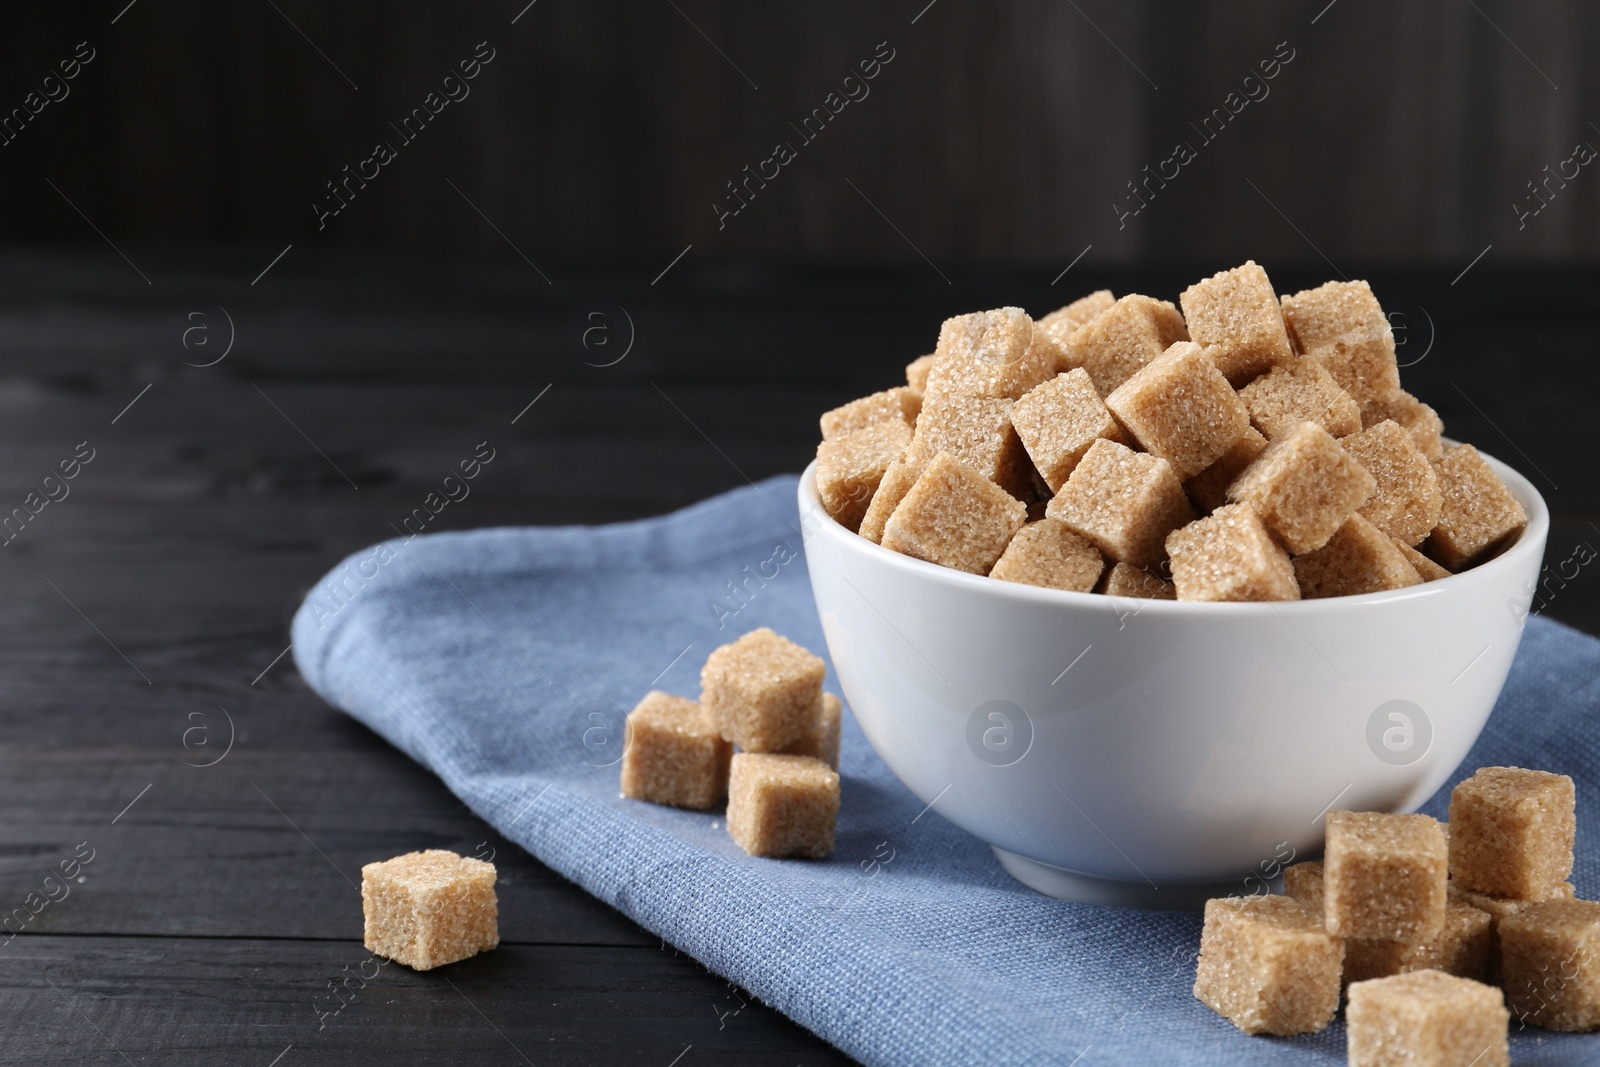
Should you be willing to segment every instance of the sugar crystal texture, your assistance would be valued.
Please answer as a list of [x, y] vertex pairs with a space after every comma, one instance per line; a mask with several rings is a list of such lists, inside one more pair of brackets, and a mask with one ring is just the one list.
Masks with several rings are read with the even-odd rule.
[[807, 756], [821, 760], [834, 770], [838, 770], [839, 762], [842, 720], [842, 704], [839, 698], [831, 693], [823, 692], [819, 697], [814, 709], [812, 724], [804, 737], [784, 749], [782, 754]]
[[1549, 900], [1531, 905], [1501, 919], [1497, 925], [1503, 986], [1512, 1011], [1520, 1020], [1549, 1030], [1584, 1032], [1600, 1029], [1600, 903], [1578, 900]]
[[1279, 300], [1264, 269], [1253, 261], [1217, 274], [1186, 289], [1179, 298], [1191, 339], [1203, 344], [1223, 375], [1237, 387], [1293, 356]]
[[1524, 508], [1472, 445], [1462, 445], [1449, 449], [1435, 464], [1443, 500], [1439, 522], [1427, 538], [1425, 552], [1450, 570], [1460, 570], [1488, 558], [1513, 539], [1526, 525], [1528, 518]]
[[1450, 576], [1451, 572], [1405, 542], [1395, 538], [1393, 542], [1417, 573], [1422, 582], [1427, 582]]
[[1437, 821], [1428, 816], [1369, 812], [1331, 811], [1326, 816], [1326, 854], [1324, 864], [1324, 918], [1329, 931], [1345, 937], [1411, 941], [1429, 940], [1443, 930], [1446, 910], [1449, 853], [1445, 837]]
[[868, 395], [826, 412], [819, 418], [823, 440], [832, 440], [879, 422], [896, 421], [903, 423], [909, 428], [914, 424], [921, 406], [921, 393], [908, 386], [901, 386]]
[[1340, 444], [1375, 480], [1375, 490], [1358, 512], [1381, 531], [1412, 546], [1420, 544], [1438, 523], [1444, 505], [1437, 474], [1410, 434], [1394, 420], [1387, 420], [1342, 438]]
[[1294, 569], [1302, 597], [1308, 599], [1361, 594], [1407, 587], [1421, 583], [1421, 577], [1393, 541], [1358, 513], [1347, 520], [1324, 546], [1294, 558]]
[[810, 756], [741, 752], [732, 757], [726, 827], [735, 842], [753, 856], [823, 858], [832, 852], [835, 844], [835, 828], [840, 799], [840, 776], [823, 761]]
[[888, 519], [921, 474], [922, 465], [909, 462], [902, 458], [887, 466], [857, 532], [863, 537], [875, 543], [881, 542], [884, 527]]
[[904, 422], [896, 420], [873, 423], [839, 437], [822, 441], [818, 446], [815, 479], [818, 496], [829, 515], [846, 528], [854, 531], [858, 529], [889, 466], [902, 456], [912, 442], [912, 432]]
[[1314, 423], [1301, 423], [1271, 443], [1228, 489], [1229, 500], [1250, 504], [1285, 548], [1297, 555], [1322, 547], [1371, 495], [1376, 482], [1322, 427]]
[[626, 797], [684, 809], [705, 810], [714, 806], [725, 795], [731, 746], [721, 735], [716, 722], [698, 701], [651, 690], [628, 715], [625, 724], [626, 738], [621, 769], [621, 790]]
[[1301, 352], [1322, 364], [1346, 392], [1359, 404], [1390, 399], [1401, 389], [1393, 333], [1389, 321], [1365, 280], [1331, 283], [1282, 298], [1281, 307], [1291, 336]]
[[[1450, 890], [1451, 898], [1487, 914], [1490, 918], [1490, 940], [1485, 980], [1498, 984], [1501, 980], [1501, 970], [1498, 931], [1498, 924], [1507, 917], [1541, 902], [1508, 898], [1461, 889], [1452, 882]], [[1549, 899], [1575, 899], [1575, 889], [1569, 881], [1550, 894]]]
[[1317, 1032], [1328, 1026], [1338, 1008], [1343, 941], [1325, 930], [1320, 918], [1295, 900], [1279, 896], [1242, 897], [1207, 900], [1194, 995], [1245, 1033], [1287, 1035]]
[[1291, 559], [1273, 539], [1264, 523], [1248, 504], [1228, 505], [1167, 535], [1166, 541], [1177, 599], [1189, 601], [1270, 601], [1299, 599], [1300, 595]]
[[812, 714], [820, 692], [826, 666], [820, 658], [767, 628], [760, 628], [712, 651], [701, 672], [702, 702], [715, 720], [722, 736], [748, 752], [776, 751], [803, 738], [814, 720]]
[[1012, 582], [1087, 593], [1093, 589], [1104, 569], [1104, 561], [1095, 546], [1056, 519], [1045, 519], [1025, 525], [1015, 534], [990, 572], [990, 577]]
[[1177, 598], [1174, 584], [1147, 570], [1125, 563], [1118, 562], [1107, 571], [1101, 591], [1106, 595], [1150, 599], [1172, 600]]
[[1391, 398], [1362, 403], [1362, 422], [1364, 429], [1391, 418], [1409, 433], [1418, 447], [1431, 462], [1437, 461], [1443, 454], [1442, 434], [1443, 428], [1442, 421], [1433, 408], [1421, 402], [1411, 394], [1401, 391]]
[[1092, 445], [1047, 508], [1047, 515], [1062, 522], [1095, 545], [1109, 561], [1145, 565], [1156, 563], [1163, 557], [1166, 533], [1194, 519], [1194, 512], [1169, 462], [1102, 438]]
[[1010, 399], [974, 397], [951, 394], [929, 397], [923, 409], [905, 459], [920, 469], [941, 452], [947, 452], [967, 467], [1019, 498], [1025, 496], [1032, 483], [1032, 465], [1012, 424], [1011, 415], [1016, 402]]
[[366, 865], [362, 868], [362, 895], [365, 947], [371, 952], [422, 971], [461, 960], [498, 946], [496, 872], [493, 864], [442, 850], [425, 850]]
[[1025, 520], [1026, 506], [948, 453], [941, 453], [929, 463], [887, 521], [881, 542], [884, 548], [947, 567], [982, 575], [987, 574]]
[[1227, 503], [1227, 488], [1247, 466], [1256, 459], [1267, 446], [1267, 439], [1252, 426], [1247, 426], [1239, 438], [1211, 465], [1185, 482], [1185, 490], [1198, 509], [1208, 513]]
[[1560, 894], [1573, 869], [1575, 832], [1575, 786], [1570, 776], [1512, 767], [1484, 767], [1455, 787], [1451, 795], [1450, 872], [1455, 885], [1465, 890], [1527, 900], [1543, 900]]
[[927, 381], [931, 368], [935, 360], [935, 355], [931, 353], [918, 358], [907, 365], [906, 372], [908, 387], [915, 392], [920, 400], [926, 389]]
[[1509, 1067], [1508, 1025], [1510, 1016], [1500, 989], [1431, 969], [1352, 983], [1346, 1011], [1348, 1067]]
[[1251, 422], [1270, 440], [1282, 435], [1299, 423], [1309, 421], [1320, 425], [1334, 437], [1342, 437], [1361, 429], [1360, 410], [1356, 403], [1338, 384], [1320, 362], [1308, 358], [1296, 358], [1278, 364], [1240, 390], [1238, 395], [1247, 407]]
[[927, 399], [950, 395], [1015, 399], [1056, 373], [1057, 354], [1055, 346], [1039, 334], [1032, 319], [1019, 308], [1010, 307], [952, 317], [943, 323], [925, 389]]
[[1104, 439], [1125, 443], [1122, 432], [1084, 369], [1077, 368], [1040, 384], [1019, 400], [1010, 411], [1011, 422], [1028, 455], [1052, 492], [1059, 490], [1094, 441]]
[[1172, 303], [1130, 293], [1088, 321], [1067, 339], [1064, 359], [1066, 366], [1085, 368], [1100, 395], [1105, 396], [1176, 342], [1190, 339], [1181, 315]]
[[1142, 367], [1106, 397], [1105, 404], [1125, 432], [1145, 451], [1168, 461], [1177, 477], [1183, 480], [1199, 474], [1227, 453], [1250, 426], [1250, 418], [1243, 403], [1202, 347], [1187, 340], [1173, 344], [1159, 357]]
[[1057, 370], [1064, 372], [1078, 366], [1069, 342], [1072, 335], [1094, 318], [1114, 305], [1115, 299], [1110, 290], [1098, 290], [1052, 312], [1036, 321], [1041, 334], [1055, 347], [1057, 355]]

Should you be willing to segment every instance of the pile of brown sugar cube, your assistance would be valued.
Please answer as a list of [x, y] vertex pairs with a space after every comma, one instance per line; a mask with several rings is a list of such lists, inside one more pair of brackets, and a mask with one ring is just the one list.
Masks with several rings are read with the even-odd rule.
[[824, 413], [815, 471], [818, 497], [835, 521], [890, 550], [961, 571], [1039, 586], [1135, 597], [1206, 601], [1283, 600], [1377, 592], [1441, 578], [1488, 559], [1514, 540], [1528, 520], [1523, 508], [1474, 447], [1443, 447], [1441, 421], [1432, 409], [1401, 388], [1390, 322], [1365, 281], [1333, 282], [1280, 299], [1263, 269], [1252, 261], [1188, 287], [1177, 306], [1147, 296], [1094, 293], [1036, 320], [1017, 307], [961, 315], [943, 322], [935, 351], [907, 366], [907, 383]]
[[652, 690], [628, 715], [621, 778], [623, 796], [682, 809], [709, 810], [727, 798], [726, 821], [729, 834], [747, 853], [758, 856], [823, 858], [833, 851], [840, 796], [839, 759], [842, 705], [838, 697], [821, 689], [826, 666], [818, 656], [764, 627], [710, 653], [701, 673], [702, 697], [697, 701]]
[[1564, 1032], [1600, 1030], [1600, 903], [1575, 899], [1571, 878], [1575, 832], [1575, 790], [1571, 778], [1541, 771], [1489, 766], [1453, 789], [1447, 825], [1427, 816], [1340, 811], [1328, 813], [1324, 861], [1295, 864], [1284, 871], [1284, 895], [1218, 898], [1207, 902], [1194, 995], [1247, 1033], [1287, 1035], [1320, 1031], [1334, 1018], [1344, 986], [1350, 1067], [1386, 1065], [1504, 1067], [1509, 1063], [1507, 1028], [1513, 1013], [1521, 1023]]

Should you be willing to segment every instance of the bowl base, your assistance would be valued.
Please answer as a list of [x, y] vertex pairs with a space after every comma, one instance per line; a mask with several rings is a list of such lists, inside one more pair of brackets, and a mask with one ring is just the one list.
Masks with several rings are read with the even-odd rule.
[[1209, 883], [1183, 883], [1159, 887], [1147, 882], [1131, 882], [1101, 878], [1046, 864], [991, 846], [1002, 867], [1021, 883], [1048, 896], [1081, 903], [1111, 905], [1152, 910], [1201, 911], [1207, 899], [1240, 894], [1241, 880]]

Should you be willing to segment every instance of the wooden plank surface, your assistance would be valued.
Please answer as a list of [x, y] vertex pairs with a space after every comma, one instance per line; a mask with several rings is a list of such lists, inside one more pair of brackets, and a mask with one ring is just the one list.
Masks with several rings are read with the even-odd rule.
[[[492, 441], [497, 457], [436, 527], [608, 521], [654, 514], [805, 463], [815, 446], [818, 411], [894, 381], [906, 361], [928, 349], [944, 314], [1007, 302], [1042, 311], [1099, 284], [1172, 298], [1200, 269], [1076, 273], [1053, 289], [1049, 270], [959, 271], [948, 286], [925, 270], [825, 272], [730, 266], [685, 268], [664, 291], [644, 272], [563, 271], [546, 287], [519, 261], [392, 260], [331, 253], [285, 262], [261, 287], [248, 284], [269, 253], [137, 253], [158, 284], [147, 286], [115, 256], [0, 255], [0, 505], [13, 506], [83, 440], [96, 450], [65, 499], [49, 505], [0, 551], [0, 640], [8, 684], [0, 730], [0, 907], [22, 907], [52, 866], [86, 842], [95, 859], [0, 952], [0, 1001], [26, 1020], [0, 1047], [0, 1061], [266, 1063], [356, 1062], [595, 1062], [694, 1062], [822, 1063], [838, 1054], [755, 1003], [728, 1017], [737, 991], [498, 838], [424, 771], [311, 694], [281, 653], [298, 596], [337, 559], [384, 536], [478, 441]], [[1589, 474], [1588, 407], [1599, 390], [1585, 303], [1598, 280], [1594, 271], [1483, 272], [1452, 288], [1449, 273], [1374, 272], [1374, 284], [1434, 339], [1406, 379], [1455, 431], [1531, 474], [1558, 515], [1548, 558], [1600, 541], [1600, 488]], [[419, 846], [494, 851], [502, 872], [503, 948], [485, 958], [422, 977], [391, 966], [322, 1030], [312, 1006], [335, 972], [363, 961], [355, 880], [361, 864]], [[580, 344], [574, 325], [598, 299], [632, 318], [636, 344], [624, 359]], [[1600, 632], [1600, 579], [1587, 568], [1549, 596], [1548, 614]], [[196, 367], [222, 351], [181, 342], [197, 321], [221, 331], [224, 307], [236, 325], [236, 348], [216, 366]], [[1273, 270], [1285, 290], [1325, 279], [1325, 268]]]

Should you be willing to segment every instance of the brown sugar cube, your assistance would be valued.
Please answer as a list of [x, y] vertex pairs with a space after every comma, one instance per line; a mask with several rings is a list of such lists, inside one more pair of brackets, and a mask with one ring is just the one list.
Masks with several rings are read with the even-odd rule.
[[1163, 558], [1163, 542], [1168, 532], [1194, 519], [1194, 513], [1168, 461], [1101, 438], [1092, 444], [1065, 484], [1047, 507], [1047, 516], [1062, 521], [1075, 532], [1092, 542], [1110, 561], [1141, 565], [1152, 564]]
[[1056, 348], [1058, 357], [1057, 372], [1064, 372], [1078, 366], [1069, 343], [1071, 337], [1084, 325], [1114, 304], [1116, 300], [1109, 290], [1099, 290], [1079, 299], [1052, 312], [1035, 321], [1041, 332]]
[[720, 801], [725, 794], [731, 746], [721, 735], [714, 720], [697, 701], [651, 690], [629, 714], [625, 722], [626, 738], [621, 768], [621, 791], [627, 797], [684, 809], [707, 810]]
[[[1348, 983], [1429, 968], [1480, 981], [1486, 981], [1492, 941], [1491, 916], [1451, 894], [1447, 899], [1444, 927], [1431, 938], [1414, 942], [1359, 938], [1345, 938], [1344, 982]], [[1285, 869], [1283, 876], [1284, 892], [1319, 915], [1324, 915], [1323, 863], [1305, 861]]]
[[825, 673], [825, 664], [819, 657], [767, 628], [760, 628], [712, 651], [701, 672], [702, 703], [715, 721], [722, 736], [748, 752], [772, 752], [802, 739], [811, 727], [812, 716]]
[[823, 440], [832, 440], [880, 422], [897, 421], [905, 424], [908, 428], [914, 425], [921, 406], [921, 394], [907, 385], [871, 394], [824, 413], [819, 419]]
[[1437, 524], [1443, 503], [1437, 475], [1408, 432], [1393, 420], [1387, 420], [1342, 438], [1339, 444], [1361, 464], [1375, 480], [1375, 490], [1358, 512], [1382, 532], [1413, 546], [1420, 544]]
[[1292, 357], [1292, 351], [1279, 300], [1264, 269], [1251, 260], [1240, 266], [1217, 274], [1186, 289], [1179, 298], [1191, 338], [1206, 346], [1209, 354], [1228, 381], [1237, 387]]
[[1057, 352], [1054, 345], [1039, 334], [1032, 319], [1021, 308], [1010, 307], [952, 317], [944, 321], [925, 388], [926, 397], [950, 395], [1015, 399], [1056, 373]]
[[1176, 342], [1190, 339], [1182, 318], [1174, 304], [1137, 294], [1131, 294], [1123, 297], [1084, 324], [1067, 339], [1064, 358], [1066, 367], [1082, 366], [1090, 376], [1097, 391], [1104, 397]]
[[[1504, 918], [1541, 902], [1514, 899], [1462, 890], [1452, 883], [1450, 890], [1451, 898], [1486, 914], [1490, 917], [1489, 936], [1489, 949], [1484, 980], [1498, 985], [1501, 981], [1501, 969], [1498, 939], [1498, 925]], [[1564, 883], [1551, 894], [1549, 899], [1575, 899], [1574, 886], [1569, 882]]]
[[1307, 358], [1297, 358], [1279, 364], [1241, 389], [1238, 394], [1248, 410], [1251, 421], [1270, 441], [1304, 421], [1316, 422], [1336, 438], [1358, 431], [1361, 427], [1360, 408], [1318, 361]]
[[1346, 1014], [1348, 1063], [1352, 1067], [1510, 1067], [1508, 1028], [1510, 1016], [1500, 989], [1431, 969], [1351, 984]]
[[1489, 557], [1513, 539], [1527, 524], [1527, 512], [1472, 445], [1462, 445], [1449, 449], [1434, 465], [1439, 478], [1443, 502], [1439, 521], [1426, 540], [1426, 552], [1449, 569], [1457, 571]]
[[425, 850], [362, 866], [362, 901], [364, 917], [364, 945], [368, 951], [421, 971], [449, 964], [495, 948], [499, 942], [497, 923], [496, 869], [493, 864], [444, 850]]
[[1401, 540], [1395, 538], [1391, 540], [1415, 570], [1424, 583], [1450, 576], [1451, 572]]
[[1140, 567], [1120, 562], [1113, 565], [1107, 572], [1101, 591], [1104, 595], [1130, 597], [1143, 599], [1176, 600], [1176, 590], [1174, 584]]
[[1578, 900], [1551, 900], [1533, 904], [1501, 919], [1497, 925], [1503, 986], [1512, 1011], [1524, 1022], [1556, 1031], [1585, 1032], [1600, 1029], [1600, 903]]
[[900, 457], [911, 444], [912, 432], [904, 422], [893, 420], [876, 423], [834, 439], [822, 441], [818, 446], [815, 482], [818, 495], [826, 511], [840, 524], [853, 531], [858, 529], [888, 467]]
[[1311, 599], [1369, 593], [1421, 584], [1421, 577], [1391, 540], [1358, 513], [1349, 519], [1323, 547], [1294, 558], [1293, 565], [1302, 598]]
[[823, 858], [832, 852], [835, 844], [835, 826], [840, 800], [840, 778], [836, 772], [820, 759], [799, 755], [739, 752], [732, 759], [726, 822], [731, 838], [752, 856]]
[[1226, 453], [1251, 424], [1244, 404], [1199, 344], [1185, 341], [1176, 343], [1111, 392], [1104, 402], [1119, 424], [1143, 450], [1167, 460], [1180, 480], [1199, 474]]
[[1332, 811], [1326, 817], [1326, 853], [1324, 863], [1324, 918], [1330, 932], [1343, 936], [1415, 942], [1430, 939], [1443, 930], [1446, 906], [1449, 854], [1444, 835], [1437, 821], [1428, 816], [1369, 812]]
[[782, 750], [782, 754], [808, 756], [822, 761], [837, 771], [839, 763], [842, 717], [842, 703], [838, 697], [824, 691], [819, 697], [813, 711], [812, 724], [805, 737]]
[[1366, 281], [1330, 282], [1319, 287], [1281, 298], [1282, 310], [1289, 332], [1299, 351], [1321, 363], [1345, 391], [1360, 404], [1391, 398], [1401, 389], [1392, 328]]
[[1299, 599], [1300, 594], [1291, 560], [1271, 536], [1265, 524], [1249, 505], [1237, 504], [1224, 507], [1167, 535], [1166, 541], [1177, 599], [1188, 601], [1271, 601]]
[[1091, 592], [1104, 569], [1104, 562], [1096, 547], [1057, 520], [1046, 518], [1022, 527], [1013, 537], [988, 575], [993, 578], [1017, 583], [1082, 592]]
[[1418, 448], [1432, 462], [1436, 462], [1443, 454], [1442, 434], [1443, 430], [1442, 420], [1432, 408], [1402, 390], [1390, 398], [1362, 403], [1362, 422], [1364, 429], [1389, 419], [1395, 421], [1411, 435]]
[[1058, 491], [1094, 441], [1102, 438], [1124, 443], [1123, 434], [1084, 369], [1077, 368], [1042, 383], [1016, 402], [1010, 413], [1011, 422], [1026, 452], [1052, 492]]
[[1229, 500], [1250, 504], [1285, 548], [1298, 555], [1322, 547], [1366, 500], [1375, 488], [1375, 481], [1320, 425], [1304, 422], [1271, 443], [1228, 489]]
[[1267, 439], [1252, 426], [1247, 426], [1242, 435], [1211, 465], [1185, 483], [1186, 492], [1197, 507], [1208, 513], [1225, 505], [1228, 485], [1267, 448]]
[[906, 375], [908, 387], [917, 394], [919, 401], [926, 388], [928, 376], [935, 359], [933, 353], [918, 358], [906, 366]]
[[1450, 874], [1460, 889], [1526, 900], [1543, 900], [1558, 894], [1572, 873], [1575, 832], [1575, 787], [1571, 777], [1535, 770], [1507, 767], [1484, 767], [1454, 788], [1451, 795]]
[[975, 574], [986, 575], [1025, 520], [1026, 508], [1024, 504], [944, 451], [930, 461], [886, 522], [881, 542], [883, 547], [915, 558]]
[[948, 394], [931, 396], [924, 406], [905, 458], [915, 466], [923, 467], [940, 452], [948, 452], [966, 466], [1021, 499], [1032, 485], [1032, 465], [1010, 418], [1016, 402], [1008, 399], [975, 397]]
[[1207, 901], [1193, 995], [1246, 1033], [1286, 1035], [1319, 1032], [1332, 1020], [1338, 1007], [1343, 941], [1325, 930], [1320, 918], [1298, 902], [1282, 896], [1254, 896], [1243, 898], [1216, 898]]
[[885, 469], [882, 479], [860, 524], [858, 531], [859, 535], [875, 543], [881, 542], [884, 527], [889, 517], [919, 477], [922, 469], [922, 465], [909, 462], [902, 457]]

